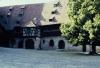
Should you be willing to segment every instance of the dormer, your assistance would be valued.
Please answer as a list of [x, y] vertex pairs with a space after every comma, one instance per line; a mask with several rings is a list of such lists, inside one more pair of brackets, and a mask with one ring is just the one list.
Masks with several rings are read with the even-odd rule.
[[19, 8], [21, 9], [25, 9], [27, 7], [24, 5]]
[[7, 15], [7, 17], [10, 17], [11, 16], [11, 12], [8, 12]]
[[59, 2], [58, 2], [54, 4], [54, 7], [62, 7], [61, 3]]
[[20, 7], [20, 11], [18, 15], [20, 17], [22, 17], [24, 14], [24, 9], [27, 7], [24, 5]]
[[13, 7], [9, 7], [8, 9], [10, 12], [13, 11]]
[[0, 15], [0, 19], [4, 18], [3, 17], [3, 15]]
[[59, 14], [58, 10], [57, 9], [51, 12], [53, 14]]
[[49, 18], [49, 22], [57, 22], [56, 18], [54, 17], [50, 19]]

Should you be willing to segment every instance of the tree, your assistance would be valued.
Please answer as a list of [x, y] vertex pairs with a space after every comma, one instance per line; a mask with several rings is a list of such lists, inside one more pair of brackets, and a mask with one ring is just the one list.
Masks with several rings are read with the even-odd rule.
[[99, 41], [100, 43], [100, 0], [68, 0], [67, 7], [67, 15], [66, 13], [67, 17], [67, 22], [62, 24], [61, 25], [60, 29], [62, 33], [62, 36], [67, 37], [65, 38], [69, 41], [68, 42], [76, 46], [80, 45], [87, 46], [85, 45], [89, 45], [91, 46], [91, 50], [90, 53], [92, 54], [96, 54], [96, 46], [99, 45], [100, 45]]

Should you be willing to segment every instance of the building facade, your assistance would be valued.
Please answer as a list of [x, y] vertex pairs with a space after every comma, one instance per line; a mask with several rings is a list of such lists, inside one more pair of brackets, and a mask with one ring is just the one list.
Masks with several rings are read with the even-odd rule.
[[61, 37], [61, 33], [59, 29], [61, 23], [63, 23], [67, 21], [66, 19], [67, 17], [66, 15], [67, 11], [66, 13], [67, 3], [66, 5], [67, 1], [68, 0], [57, 0], [57, 1], [55, 0], [55, 1], [51, 3], [52, 2], [44, 3], [27, 4], [25, 5], [16, 5], [4, 7], [0, 7], [0, 26], [4, 27], [2, 28], [4, 29], [0, 28], [4, 31], [2, 32], [0, 32], [2, 37], [3, 37], [4, 35], [5, 37], [4, 33], [8, 35], [5, 35], [8, 36], [4, 40], [4, 44], [6, 40], [7, 43], [5, 45], [1, 44], [3, 45], [0, 44], [2, 46], [10, 47], [14, 48], [18, 48], [33, 49], [65, 49], [67, 50], [74, 46], [69, 45], [67, 41], [64, 37]]

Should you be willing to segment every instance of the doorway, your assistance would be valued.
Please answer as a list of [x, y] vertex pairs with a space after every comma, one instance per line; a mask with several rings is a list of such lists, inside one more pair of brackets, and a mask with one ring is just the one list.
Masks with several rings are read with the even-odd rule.
[[60, 40], [58, 44], [58, 48], [61, 49], [65, 49], [65, 42], [62, 40]]
[[34, 49], [34, 41], [31, 39], [27, 39], [25, 42], [25, 48], [28, 49]]

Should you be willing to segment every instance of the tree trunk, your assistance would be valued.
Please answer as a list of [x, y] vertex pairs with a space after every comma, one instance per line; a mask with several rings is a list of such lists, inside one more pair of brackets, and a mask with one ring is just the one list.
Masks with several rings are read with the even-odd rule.
[[96, 46], [92, 46], [92, 52], [95, 53], [96, 53]]
[[86, 45], [82, 45], [82, 51], [85, 52], [86, 52]]
[[96, 51], [96, 46], [95, 45], [91, 45], [90, 48], [90, 53], [88, 53], [92, 55], [97, 54]]

